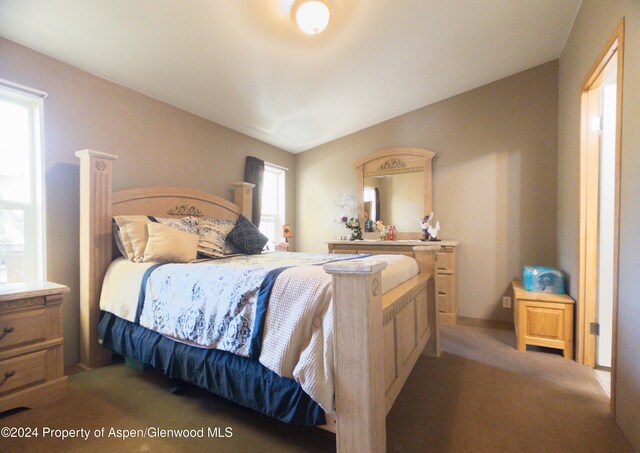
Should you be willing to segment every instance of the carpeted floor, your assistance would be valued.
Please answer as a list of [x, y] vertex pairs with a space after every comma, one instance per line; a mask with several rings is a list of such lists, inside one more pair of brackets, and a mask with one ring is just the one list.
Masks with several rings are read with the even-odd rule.
[[[514, 349], [515, 339], [513, 331], [464, 326], [443, 327], [442, 337], [444, 352], [440, 358], [421, 357], [387, 419], [388, 452], [633, 452], [609, 415], [609, 400], [590, 369], [553, 354], [538, 352], [519, 353]], [[118, 364], [69, 377], [69, 392], [66, 398], [46, 407], [16, 413], [0, 418], [1, 427], [39, 427], [39, 437], [28, 439], [0, 439], [0, 451], [89, 451], [93, 452], [130, 451], [300, 452], [326, 452], [335, 450], [333, 435], [319, 429], [292, 427], [232, 404], [198, 389], [191, 389], [181, 396], [170, 394], [164, 376], [155, 372], [139, 372]], [[128, 430], [143, 429], [149, 427], [164, 429], [204, 428], [204, 438], [181, 439], [157, 438], [96, 438], [93, 431], [104, 428], [107, 435], [111, 428]], [[88, 440], [73, 438], [62, 440], [43, 437], [43, 427], [54, 429], [91, 429]], [[217, 428], [218, 435], [224, 435], [227, 427], [232, 430], [232, 437], [207, 437], [207, 428]]]

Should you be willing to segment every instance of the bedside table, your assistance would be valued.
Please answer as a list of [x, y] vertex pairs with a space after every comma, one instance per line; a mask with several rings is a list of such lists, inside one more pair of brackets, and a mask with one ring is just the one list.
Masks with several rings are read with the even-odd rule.
[[9, 285], [0, 289], [0, 412], [19, 407], [27, 407], [31, 408], [44, 405], [65, 395], [67, 378], [64, 374], [62, 320], [61, 311], [64, 293], [70, 290], [65, 286], [47, 282], [29, 284]]
[[534, 345], [552, 348], [561, 349], [565, 358], [573, 359], [573, 326], [574, 300], [566, 294], [559, 294], [543, 292], [534, 292], [526, 291], [519, 280], [514, 280], [512, 284], [514, 293], [514, 322], [516, 330], [517, 346], [518, 351], [526, 351], [526, 345]]

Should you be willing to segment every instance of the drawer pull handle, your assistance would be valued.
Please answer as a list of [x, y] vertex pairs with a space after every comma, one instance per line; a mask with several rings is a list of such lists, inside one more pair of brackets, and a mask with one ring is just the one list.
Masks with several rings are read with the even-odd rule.
[[6, 326], [2, 329], [2, 333], [0, 333], [0, 340], [2, 340], [8, 334], [13, 332], [14, 331], [14, 327], [12, 326]]
[[17, 372], [13, 369], [12, 369], [5, 371], [4, 376], [4, 377], [1, 382], [0, 380], [0, 385], [3, 385], [9, 378], [13, 377], [16, 373]]

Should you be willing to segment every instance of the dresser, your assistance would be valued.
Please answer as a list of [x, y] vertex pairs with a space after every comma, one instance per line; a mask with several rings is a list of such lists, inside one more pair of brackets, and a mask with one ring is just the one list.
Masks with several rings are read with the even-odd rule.
[[413, 247], [417, 245], [423, 245], [427, 244], [440, 245], [441, 249], [437, 254], [435, 285], [438, 313], [438, 319], [441, 324], [456, 324], [458, 309], [457, 286], [457, 250], [460, 244], [457, 240], [445, 240], [434, 242], [425, 242], [418, 240], [402, 240], [394, 241], [364, 240], [350, 241], [337, 240], [327, 242], [329, 254], [353, 254], [357, 253], [372, 254], [401, 254], [413, 257]]
[[51, 402], [65, 395], [67, 377], [64, 374], [63, 349], [62, 314], [63, 294], [70, 290], [65, 286], [47, 282], [33, 284], [13, 285], [0, 290], [0, 412], [19, 407], [35, 407]]

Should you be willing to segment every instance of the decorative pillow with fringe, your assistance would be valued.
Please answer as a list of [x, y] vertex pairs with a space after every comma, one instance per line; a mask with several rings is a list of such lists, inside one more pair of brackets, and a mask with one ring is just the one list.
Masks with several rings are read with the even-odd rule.
[[224, 255], [233, 255], [241, 253], [236, 246], [231, 243], [228, 238], [228, 234], [232, 231], [235, 226], [237, 221], [228, 219], [212, 218], [200, 219], [212, 223], [218, 226], [223, 232], [225, 236], [224, 249]]
[[199, 220], [197, 232], [199, 237], [198, 246], [198, 253], [205, 256], [213, 258], [221, 258], [225, 256], [225, 240], [228, 233], [232, 228], [227, 229], [222, 225], [218, 223], [212, 222], [206, 219]]

